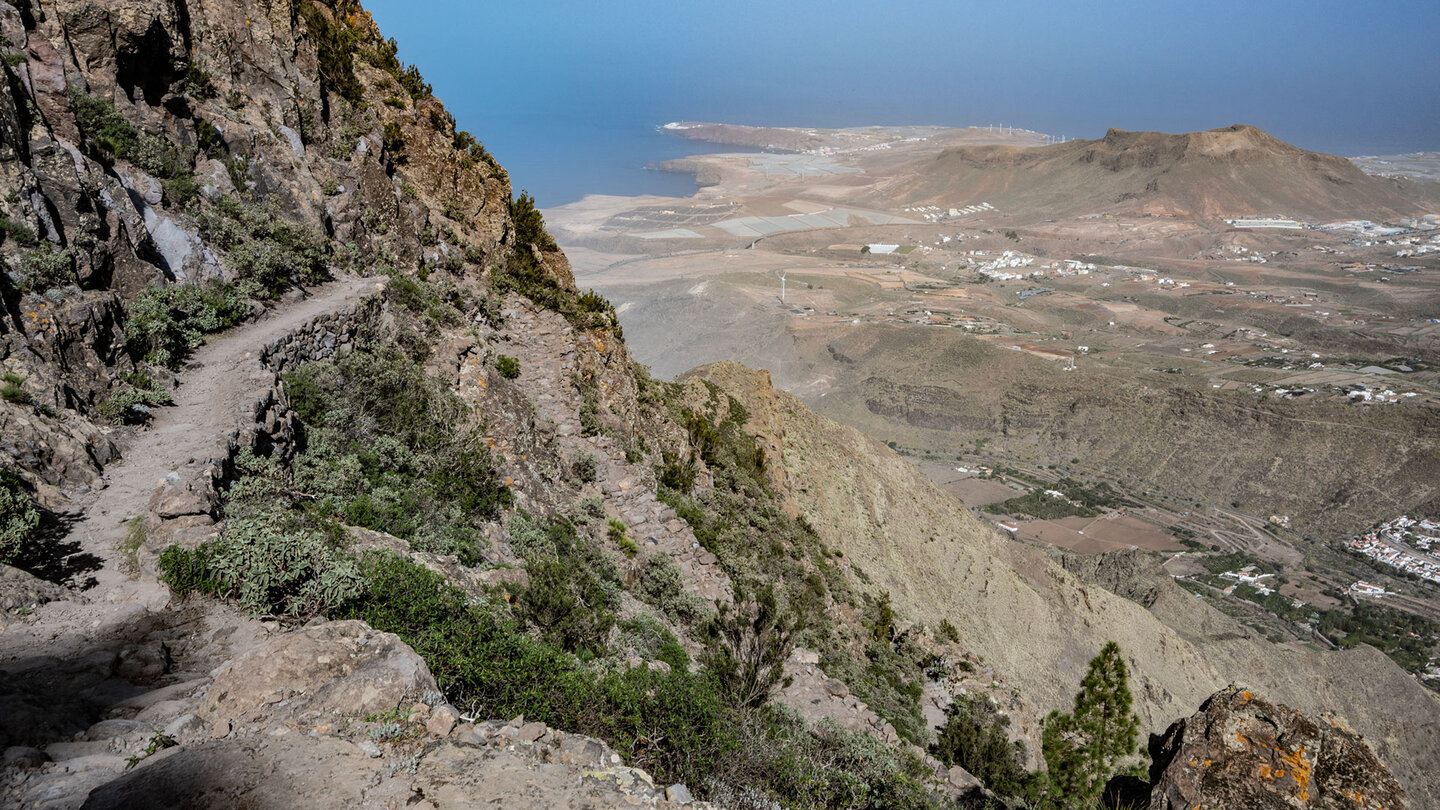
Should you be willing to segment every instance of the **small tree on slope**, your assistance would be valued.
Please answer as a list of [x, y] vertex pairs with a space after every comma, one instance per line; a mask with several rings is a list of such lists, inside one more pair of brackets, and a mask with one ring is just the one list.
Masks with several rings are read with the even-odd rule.
[[1137, 751], [1139, 722], [1133, 711], [1126, 667], [1117, 644], [1109, 641], [1090, 663], [1074, 702], [1072, 714], [1051, 713], [1045, 720], [1042, 742], [1044, 756], [1053, 782], [1066, 806], [1095, 806], [1119, 762]]

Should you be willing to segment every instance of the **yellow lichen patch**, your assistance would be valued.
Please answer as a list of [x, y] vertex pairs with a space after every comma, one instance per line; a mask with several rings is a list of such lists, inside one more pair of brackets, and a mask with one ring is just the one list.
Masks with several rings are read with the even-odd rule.
[[1309, 797], [1309, 787], [1311, 779], [1313, 764], [1304, 757], [1305, 751], [1303, 746], [1293, 753], [1278, 752], [1280, 761], [1289, 766], [1291, 778], [1296, 783], [1296, 797], [1302, 801], [1307, 801]]

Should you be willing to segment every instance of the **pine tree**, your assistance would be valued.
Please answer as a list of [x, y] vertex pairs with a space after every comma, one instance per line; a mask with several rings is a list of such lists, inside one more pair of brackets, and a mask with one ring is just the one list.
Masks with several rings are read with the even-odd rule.
[[1042, 740], [1043, 752], [1053, 782], [1066, 806], [1092, 807], [1099, 799], [1108, 780], [1115, 772], [1117, 763], [1137, 752], [1139, 721], [1133, 712], [1126, 668], [1118, 644], [1109, 641], [1090, 663], [1074, 702], [1074, 711], [1068, 715], [1053, 711], [1045, 720]]

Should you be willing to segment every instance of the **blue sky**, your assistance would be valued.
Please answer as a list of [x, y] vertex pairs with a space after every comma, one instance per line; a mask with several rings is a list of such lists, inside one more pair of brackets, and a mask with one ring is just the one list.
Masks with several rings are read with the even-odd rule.
[[874, 123], [963, 125], [1001, 122], [1049, 133], [1098, 138], [1109, 127], [1185, 131], [1247, 122], [1306, 148], [1348, 154], [1440, 149], [1440, 2], [1115, 2], [998, 2], [982, 4], [935, 0], [853, 2], [718, 0], [704, 3], [615, 0], [609, 3], [554, 1], [497, 4], [470, 0], [366, 0], [383, 31], [399, 41], [401, 59], [417, 64], [461, 122], [489, 145], [522, 186], [527, 172], [540, 180], [582, 154], [617, 148], [628, 135], [670, 120], [696, 119], [777, 125], [850, 126]]

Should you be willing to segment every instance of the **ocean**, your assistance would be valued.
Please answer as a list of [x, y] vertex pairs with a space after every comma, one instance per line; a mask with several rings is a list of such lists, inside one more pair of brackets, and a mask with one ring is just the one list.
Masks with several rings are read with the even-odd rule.
[[685, 197], [696, 192], [696, 180], [692, 174], [661, 171], [654, 167], [663, 161], [692, 155], [719, 152], [759, 151], [688, 140], [657, 131], [666, 121], [653, 122], [621, 118], [607, 120], [564, 123], [530, 127], [521, 122], [489, 127], [491, 138], [480, 138], [510, 174], [516, 193], [529, 191], [542, 209], [571, 203], [588, 194], [631, 196], [648, 194]]
[[1434, 0], [1394, 0], [1382, 14], [1358, 14], [1337, 0], [1320, 0], [1298, 15], [1290, 5], [1221, 0], [1211, 4], [1123, 3], [1124, 12], [1075, 3], [967, 4], [936, 0], [902, 0], [887, 4], [824, 0], [730, 0], [721, 4], [644, 0], [604, 4], [551, 0], [522, 3], [478, 3], [473, 0], [365, 0], [386, 35], [396, 38], [402, 59], [417, 65], [453, 114], [509, 169], [515, 188], [530, 190], [542, 208], [562, 205], [588, 194], [685, 194], [694, 190], [692, 178], [646, 170], [646, 165], [716, 148], [663, 135], [655, 128], [675, 119], [769, 126], [970, 125], [1005, 124], [1073, 138], [1099, 138], [1110, 128], [1185, 132], [1245, 123], [1303, 148], [1340, 155], [1395, 154], [1440, 148], [1440, 49], [1433, 47], [1440, 7]]

